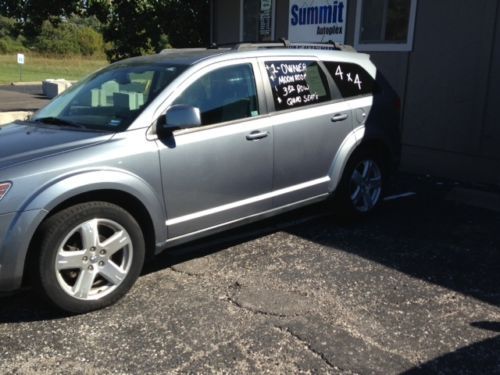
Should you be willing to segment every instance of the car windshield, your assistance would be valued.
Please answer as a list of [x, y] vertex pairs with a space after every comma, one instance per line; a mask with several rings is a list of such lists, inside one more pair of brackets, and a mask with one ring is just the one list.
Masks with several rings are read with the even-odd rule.
[[119, 63], [110, 66], [88, 77], [63, 93], [34, 115], [31, 121], [56, 125], [107, 131], [123, 131], [132, 123], [149, 103], [174, 79], [187, 67], [173, 64]]

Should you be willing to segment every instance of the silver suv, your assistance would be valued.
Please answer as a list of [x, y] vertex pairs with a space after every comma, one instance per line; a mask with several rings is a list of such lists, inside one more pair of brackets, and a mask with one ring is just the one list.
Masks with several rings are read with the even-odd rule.
[[145, 258], [170, 247], [238, 225], [332, 197], [338, 212], [350, 217], [362, 216], [373, 210], [381, 200], [385, 179], [399, 162], [399, 100], [366, 55], [334, 46], [293, 45], [285, 44], [240, 45], [229, 48], [166, 51], [157, 55], [129, 59], [115, 63], [83, 80], [36, 113], [30, 121], [16, 122], [0, 128], [0, 292], [18, 289], [28, 278], [54, 305], [69, 312], [82, 313], [113, 304], [127, 292], [140, 274]]

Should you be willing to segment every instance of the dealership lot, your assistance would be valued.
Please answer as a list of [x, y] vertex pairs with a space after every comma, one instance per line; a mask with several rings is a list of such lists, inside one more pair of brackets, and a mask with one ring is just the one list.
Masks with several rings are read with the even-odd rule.
[[15, 111], [34, 111], [46, 105], [49, 101], [45, 96], [43, 96], [41, 84], [37, 83], [27, 83], [29, 84], [5, 85], [0, 85], [0, 112]]
[[107, 309], [80, 316], [63, 316], [40, 300], [31, 289], [0, 298], [0, 361], [3, 373], [113, 373], [220, 372], [243, 373], [255, 372], [384, 373], [500, 373], [500, 233], [499, 193], [495, 188], [463, 186], [431, 178], [403, 175], [392, 187], [391, 195], [410, 192], [417, 193], [386, 201], [380, 212], [362, 223], [341, 226], [322, 204], [248, 226], [161, 255], [148, 266], [132, 291], [120, 304]]

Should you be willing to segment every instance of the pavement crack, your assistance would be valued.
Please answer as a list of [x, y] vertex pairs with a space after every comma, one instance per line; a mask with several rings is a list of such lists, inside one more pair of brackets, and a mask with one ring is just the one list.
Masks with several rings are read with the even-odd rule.
[[192, 273], [185, 271], [177, 269], [176, 269], [175, 266], [169, 268], [175, 273], [179, 274], [192, 277], [198, 277], [201, 275], [193, 273]]
[[286, 317], [295, 317], [303, 315], [308, 306], [305, 300], [296, 294], [293, 294], [283, 290], [276, 290], [260, 286], [246, 286], [236, 282], [229, 286], [227, 300], [232, 304], [240, 309], [244, 309], [253, 313], [271, 317], [285, 318]]
[[274, 313], [262, 310], [263, 309], [258, 309], [247, 306], [245, 306], [240, 303], [232, 298], [233, 297], [227, 296], [227, 301], [238, 308], [241, 309], [248, 311], [252, 313], [271, 317], [275, 317], [284, 318], [288, 316], [284, 314], [282, 314]]
[[313, 356], [319, 359], [327, 365], [328, 367], [336, 372], [340, 372], [348, 374], [356, 375], [358, 374], [351, 371], [341, 368], [340, 368], [332, 363], [325, 355], [325, 354], [313, 348], [310, 343], [299, 335], [293, 332], [288, 328], [275, 325], [273, 327], [280, 332], [292, 338], [298, 342], [306, 348], [309, 352], [313, 354]]

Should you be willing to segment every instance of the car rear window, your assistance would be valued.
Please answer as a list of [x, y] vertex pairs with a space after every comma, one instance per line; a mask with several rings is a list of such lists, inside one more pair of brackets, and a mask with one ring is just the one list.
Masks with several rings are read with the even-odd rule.
[[331, 99], [330, 92], [326, 77], [317, 62], [313, 61], [303, 61], [296, 60], [292, 61], [266, 61], [265, 66], [267, 74], [272, 90], [275, 108], [277, 110], [283, 110], [315, 104], [327, 101]]
[[375, 87], [374, 79], [359, 65], [351, 63], [338, 62], [324, 61], [323, 63], [332, 77], [343, 98], [347, 98], [362, 95], [372, 94]]

